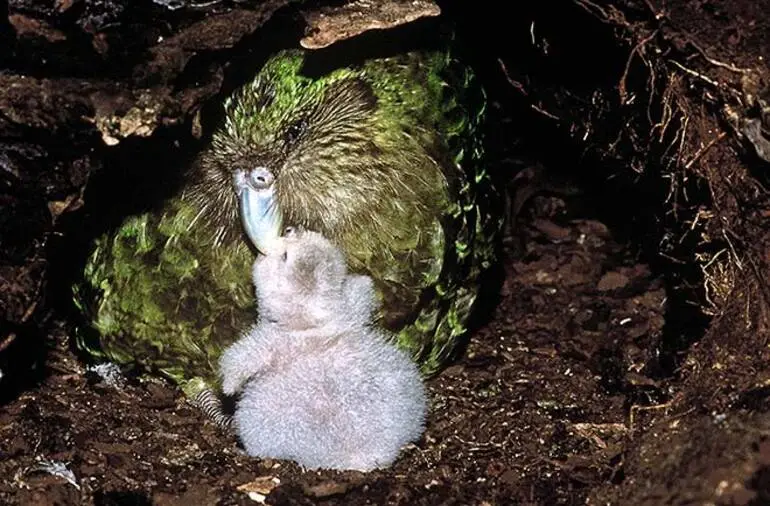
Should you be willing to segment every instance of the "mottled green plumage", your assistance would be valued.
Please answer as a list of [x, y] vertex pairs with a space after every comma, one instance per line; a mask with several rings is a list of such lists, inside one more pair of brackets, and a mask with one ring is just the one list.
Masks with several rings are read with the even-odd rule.
[[275, 173], [277, 197], [286, 226], [299, 226], [322, 232], [345, 251], [351, 270], [372, 276], [382, 301], [379, 323], [397, 333], [399, 345], [411, 351], [425, 373], [434, 373], [453, 355], [479, 290], [479, 275], [493, 263], [501, 220], [490, 179], [482, 167], [478, 130], [483, 114], [483, 95], [470, 72], [445, 53], [414, 53], [368, 61], [361, 66], [339, 69], [314, 79], [301, 74], [304, 52], [284, 51], [269, 60], [255, 79], [225, 102], [225, 122], [190, 173], [186, 185], [157, 212], [127, 218], [117, 230], [99, 239], [85, 271], [84, 282], [76, 290], [76, 297], [100, 335], [101, 352], [112, 361], [140, 363], [190, 385], [215, 384], [215, 364], [223, 348], [235, 340], [241, 330], [257, 319], [249, 270], [254, 257], [243, 233], [231, 175], [235, 170], [263, 166]]

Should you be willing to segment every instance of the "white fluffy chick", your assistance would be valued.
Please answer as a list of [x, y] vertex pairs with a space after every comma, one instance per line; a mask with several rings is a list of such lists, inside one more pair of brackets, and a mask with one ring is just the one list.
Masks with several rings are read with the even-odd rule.
[[247, 452], [254, 456], [294, 460], [307, 468], [350, 469], [365, 471], [390, 466], [404, 445], [419, 438], [423, 430], [426, 408], [426, 395], [417, 367], [406, 354], [389, 341], [389, 336], [371, 326], [372, 313], [377, 304], [372, 282], [368, 277], [348, 274], [343, 254], [318, 232], [290, 231], [278, 241], [267, 255], [259, 257], [252, 268], [261, 321], [224, 352], [220, 362], [224, 394], [231, 395], [240, 392], [234, 416], [235, 426]]

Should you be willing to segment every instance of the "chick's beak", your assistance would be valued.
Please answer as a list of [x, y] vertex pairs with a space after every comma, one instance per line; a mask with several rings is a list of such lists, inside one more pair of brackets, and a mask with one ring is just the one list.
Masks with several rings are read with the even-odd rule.
[[282, 231], [282, 217], [275, 191], [275, 179], [272, 173], [265, 167], [257, 167], [249, 170], [239, 169], [235, 171], [233, 182], [239, 198], [241, 219], [247, 235], [256, 248], [263, 254], [269, 254], [273, 248]]

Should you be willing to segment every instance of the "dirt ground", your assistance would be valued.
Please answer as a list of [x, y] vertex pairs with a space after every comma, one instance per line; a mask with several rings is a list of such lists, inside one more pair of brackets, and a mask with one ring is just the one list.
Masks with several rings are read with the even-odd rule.
[[[423, 439], [407, 449], [392, 469], [370, 473], [304, 472], [292, 463], [247, 458], [239, 451], [235, 439], [209, 422], [171, 387], [157, 380], [127, 379], [121, 388], [108, 386], [92, 373], [87, 373], [69, 351], [63, 333], [49, 356], [50, 375], [38, 387], [24, 393], [0, 413], [0, 469], [0, 502], [7, 504], [252, 504], [248, 486], [267, 495], [268, 504], [583, 504], [594, 489], [619, 477], [624, 443], [641, 422], [628, 414], [630, 405], [651, 403], [661, 386], [638, 373], [633, 366], [646, 362], [645, 351], [661, 337], [666, 294], [661, 282], [628, 249], [614, 241], [606, 225], [571, 209], [569, 199], [547, 194], [533, 198], [522, 214], [529, 215], [523, 246], [510, 242], [500, 303], [491, 321], [475, 333], [464, 358], [430, 381], [431, 412]], [[72, 474], [70, 480], [42, 469], [46, 462], [62, 462]]]

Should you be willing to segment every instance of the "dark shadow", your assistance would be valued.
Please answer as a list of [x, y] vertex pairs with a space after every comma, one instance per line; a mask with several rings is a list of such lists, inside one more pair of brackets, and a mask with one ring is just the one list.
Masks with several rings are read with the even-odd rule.
[[754, 474], [750, 480], [747, 488], [755, 492], [756, 496], [752, 500], [747, 503], [747, 506], [765, 506], [770, 504], [770, 466], [765, 465], [759, 468]]
[[150, 506], [153, 504], [151, 498], [143, 492], [135, 491], [97, 491], [94, 495], [94, 506]]
[[[569, 197], [583, 213], [606, 224], [618, 242], [627, 244], [631, 255], [638, 255], [638, 261], [649, 264], [654, 273], [664, 279], [667, 295], [665, 326], [655, 354], [643, 374], [658, 380], [676, 375], [685, 352], [703, 336], [709, 320], [692, 300], [701, 295], [702, 273], [690, 260], [697, 247], [697, 234], [684, 234], [682, 226], [685, 217], [692, 216], [698, 205], [710, 201], [709, 190], [690, 179], [682, 191], [687, 193], [690, 202], [675, 206], [680, 214], [664, 213], [668, 189], [660, 176], [667, 168], [651, 165], [638, 175], [618, 156], [589, 156], [579, 135], [567, 136], [559, 118], [575, 111], [539, 111], [525, 90], [557, 94], [570, 90], [567, 103], [576, 103], [581, 114], [594, 115], [591, 93], [617, 93], [616, 85], [623, 74], [630, 48], [619, 46], [611, 30], [603, 26], [575, 4], [568, 6], [556, 1], [534, 2], [517, 5], [515, 16], [507, 13], [504, 6], [488, 2], [483, 6], [450, 1], [439, 1], [444, 13], [457, 22], [457, 36], [487, 92], [490, 104], [497, 107], [495, 127], [488, 138], [488, 152], [498, 178], [508, 187], [522, 167], [538, 164], [545, 167], [546, 178], [561, 186], [577, 187], [581, 195]], [[647, 102], [641, 101], [603, 116], [610, 128], [620, 130], [629, 111], [638, 117], [646, 115]], [[643, 90], [647, 84], [647, 73], [641, 66], [632, 65], [625, 80], [628, 90]], [[636, 146], [620, 146], [617, 152], [635, 154]], [[640, 398], [659, 398], [659, 392], [638, 392]], [[652, 150], [648, 155], [650, 160], [658, 160], [663, 153]], [[681, 232], [674, 241], [666, 241], [669, 233]], [[652, 108], [658, 105], [658, 93], [653, 99]], [[493, 306], [495, 294], [490, 294], [489, 306]], [[625, 388], [617, 377], [617, 388]]]
[[0, 328], [0, 335], [14, 335], [15, 337], [9, 346], [0, 353], [0, 371], [2, 375], [0, 382], [0, 407], [14, 399], [27, 388], [42, 381], [46, 375], [45, 365], [46, 351], [45, 335], [42, 331], [30, 325], [12, 327], [6, 324], [5, 328]]

